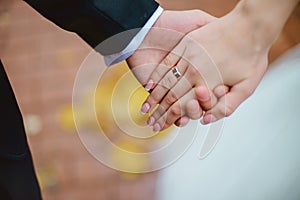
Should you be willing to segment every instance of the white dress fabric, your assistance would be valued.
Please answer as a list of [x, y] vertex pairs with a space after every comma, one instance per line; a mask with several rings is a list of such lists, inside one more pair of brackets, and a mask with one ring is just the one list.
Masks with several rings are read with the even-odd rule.
[[[160, 171], [160, 175], [157, 184], [157, 200], [283, 200], [300, 200], [300, 194], [300, 44], [280, 58], [271, 66], [254, 94], [240, 106], [233, 115], [225, 120], [222, 135], [211, 153], [205, 159], [199, 159], [198, 155], [204, 139], [203, 135], [210, 126], [199, 126], [198, 135], [194, 142], [184, 155], [172, 165]], [[186, 133], [194, 131], [195, 124], [200, 122], [195, 121], [183, 128]]]

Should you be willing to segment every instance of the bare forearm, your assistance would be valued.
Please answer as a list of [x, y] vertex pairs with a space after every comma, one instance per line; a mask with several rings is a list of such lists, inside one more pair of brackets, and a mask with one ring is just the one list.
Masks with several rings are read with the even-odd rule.
[[263, 45], [272, 45], [273, 42], [282, 29], [288, 18], [295, 7], [300, 0], [241, 0], [233, 11], [235, 13], [246, 20], [249, 26], [251, 26], [254, 31], [256, 39]]

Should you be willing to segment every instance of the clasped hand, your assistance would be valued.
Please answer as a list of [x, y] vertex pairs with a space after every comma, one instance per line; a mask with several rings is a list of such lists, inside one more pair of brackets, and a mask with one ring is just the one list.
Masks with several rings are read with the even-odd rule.
[[183, 12], [169, 11], [164, 13], [157, 22], [135, 54], [128, 59], [128, 63], [136, 77], [150, 94], [141, 107], [141, 113], [151, 113], [147, 123], [155, 132], [163, 130], [174, 124], [178, 126], [186, 125], [190, 119], [198, 119], [203, 117], [202, 123], [206, 124], [214, 122], [224, 117], [231, 115], [241, 103], [253, 93], [267, 68], [267, 56], [270, 45], [262, 46], [254, 40], [249, 26], [245, 25], [244, 19], [233, 12], [219, 19], [213, 17], [201, 11], [187, 11]]

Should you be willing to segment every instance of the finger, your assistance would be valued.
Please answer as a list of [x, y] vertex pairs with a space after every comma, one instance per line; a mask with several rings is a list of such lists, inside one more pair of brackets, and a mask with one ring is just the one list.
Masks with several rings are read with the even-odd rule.
[[[187, 114], [186, 115], [192, 119], [198, 119], [202, 116], [203, 112], [203, 110], [207, 110], [209, 109], [217, 103], [217, 99], [210, 91], [206, 86], [197, 86], [199, 87], [195, 88], [195, 95], [197, 100], [190, 100], [187, 105], [186, 110]], [[194, 115], [190, 113], [194, 113], [196, 114], [195, 110], [197, 110], [196, 106], [191, 104], [196, 102], [193, 101], [196, 101], [199, 107], [198, 115]], [[191, 105], [193, 106], [190, 106]]]
[[195, 88], [195, 95], [201, 106], [204, 111], [211, 109], [217, 102], [217, 98], [213, 93], [213, 92], [206, 87], [207, 86], [202, 85]]
[[[182, 97], [186, 94], [186, 91], [189, 91], [192, 87], [188, 81], [185, 79], [183, 78], [179, 80], [180, 81], [176, 84], [176, 88], [174, 93], [174, 88], [163, 98], [162, 102], [158, 105], [156, 110], [151, 114], [152, 120], [151, 118], [150, 122], [154, 122], [155, 121], [165, 114], [165, 112], [169, 109], [172, 104], [176, 102]], [[155, 105], [151, 104], [151, 95], [152, 95], [151, 93], [146, 101], [147, 102], [149, 102], [150, 99], [150, 101], [149, 105], [151, 105], [151, 108], [155, 107], [153, 106]], [[193, 109], [192, 111], [188, 111], [191, 113], [193, 113]], [[151, 123], [147, 125], [154, 125]], [[191, 116], [194, 117], [194, 116], [195, 115]], [[182, 88], [179, 87], [181, 86]]]
[[190, 119], [188, 118], [190, 117], [184, 116], [182, 117], [175, 122], [174, 124], [178, 127], [182, 127], [187, 125]]
[[223, 85], [219, 85], [215, 87], [213, 91], [213, 92], [217, 99], [221, 98], [223, 96], [229, 92], [230, 88], [229, 86]]
[[162, 106], [163, 105], [158, 105], [156, 109], [154, 111], [149, 118], [148, 122], [147, 123], [148, 126], [153, 126], [156, 121], [162, 116], [166, 113], [167, 109]]
[[188, 101], [186, 105], [186, 116], [187, 116], [191, 119], [196, 120], [200, 118], [202, 116], [203, 112], [202, 108], [200, 106], [198, 101], [194, 99], [193, 99], [189, 101]]
[[153, 127], [153, 131], [156, 132], [163, 130], [169, 127], [186, 114], [185, 110], [185, 106], [188, 101], [195, 98], [194, 93], [193, 91], [190, 91], [176, 102], [154, 123]]
[[231, 115], [243, 101], [249, 97], [253, 92], [255, 87], [251, 87], [251, 83], [250, 85], [247, 81], [245, 81], [241, 83], [232, 87], [230, 91], [222, 97], [221, 97], [216, 105], [210, 110], [206, 112], [202, 120], [202, 123], [205, 124], [211, 123], [223, 118]]
[[176, 46], [162, 61], [154, 70], [150, 76], [149, 80], [145, 87], [145, 90], [149, 91], [153, 89], [156, 85], [164, 76], [169, 70], [179, 62], [183, 54], [184, 54], [185, 46], [180, 44]]
[[[144, 103], [141, 110], [142, 113], [146, 113], [151, 111], [157, 104], [161, 102], [161, 101], [164, 97], [174, 85], [179, 83], [181, 79], [177, 79], [181, 77], [176, 77], [172, 68], [167, 73], [160, 81], [153, 90], [147, 98]], [[181, 60], [178, 64], [176, 68], [176, 74], [177, 72], [181, 74], [182, 77], [184, 73], [187, 67], [187, 63], [185, 61]], [[179, 96], [178, 97], [176, 93], [172, 96], [172, 103], [182, 96], [180, 92]], [[165, 106], [166, 109], [170, 106]]]
[[[193, 89], [194, 83], [195, 82], [201, 79], [200, 77], [197, 79], [190, 80], [186, 78], [185, 79], [186, 72], [183, 77], [178, 81], [168, 93], [164, 96], [160, 102], [160, 106], [162, 106], [166, 110], [174, 103], [179, 99], [184, 96], [187, 92]], [[186, 64], [188, 64], [187, 62]]]
[[194, 87], [194, 85], [198, 84], [199, 85], [204, 84], [203, 80], [200, 73], [192, 66], [186, 61], [183, 59], [179, 62], [184, 64], [186, 67], [185, 72], [183, 76], [169, 92], [164, 97], [161, 101], [160, 104], [166, 110], [174, 103], [180, 98], [183, 96]]
[[[192, 89], [192, 85], [183, 77], [172, 89], [164, 98], [156, 110], [153, 112], [152, 116], [154, 119], [150, 121], [152, 122], [160, 118], [167, 110], [170, 106]], [[215, 96], [204, 86], [199, 86], [200, 96], [200, 97], [202, 101], [197, 102], [190, 100], [191, 102], [188, 103], [186, 109], [187, 113], [185, 114], [191, 119], [199, 119], [202, 115], [202, 111], [204, 105], [204, 108], [209, 109], [214, 105], [216, 104], [217, 100]], [[203, 104], [203, 106], [200, 103], [200, 106], [199, 106], [199, 102]], [[201, 105], [201, 111], [198, 107], [200, 107]], [[205, 97], [202, 97], [204, 93]], [[204, 100], [202, 99], [205, 98]]]

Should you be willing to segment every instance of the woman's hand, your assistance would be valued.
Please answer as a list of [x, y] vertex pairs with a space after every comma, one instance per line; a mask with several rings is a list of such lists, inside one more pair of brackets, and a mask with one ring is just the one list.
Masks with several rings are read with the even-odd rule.
[[[165, 129], [181, 117], [188, 113], [195, 112], [189, 104], [198, 100], [202, 107], [206, 111], [202, 121], [205, 124], [216, 121], [224, 117], [231, 115], [240, 104], [253, 93], [260, 81], [267, 68], [268, 60], [267, 55], [272, 44], [281, 30], [290, 14], [300, 0], [288, 0], [284, 1], [276, 0], [242, 0], [229, 14], [209, 24], [201, 29], [196, 30], [187, 35], [175, 48], [171, 53], [166, 56], [159, 66], [153, 72], [146, 86], [146, 90], [153, 90], [143, 105], [141, 111], [146, 113], [151, 111], [158, 103], [160, 104], [149, 119], [148, 124], [154, 126], [154, 131], [159, 131]], [[203, 98], [211, 95], [202, 95], [207, 91], [211, 91], [219, 97], [215, 106], [212, 98]], [[222, 84], [230, 87], [229, 92]]]
[[[188, 34], [175, 48], [171, 53], [167, 55], [161, 63], [153, 72], [146, 87], [147, 90], [153, 90], [142, 106], [142, 112], [150, 112], [158, 104], [160, 104], [148, 120], [148, 125], [154, 125], [154, 131], [159, 131], [168, 127], [177, 120], [191, 111], [186, 109], [189, 100], [196, 99], [195, 92], [200, 89], [206, 88], [210, 91], [224, 95], [218, 101], [216, 105], [211, 99], [199, 98], [199, 90], [197, 96], [203, 109], [207, 110], [203, 118], [203, 123], [207, 124], [232, 114], [237, 107], [248, 97], [252, 94], [260, 81], [267, 68], [268, 61], [267, 56], [271, 43], [260, 40], [260, 32], [256, 32], [253, 26], [249, 25], [248, 19], [234, 12]], [[181, 75], [177, 80], [174, 74], [174, 66]], [[225, 87], [219, 91], [221, 85], [226, 85], [231, 89], [227, 92]], [[195, 91], [191, 89], [197, 88]]]

